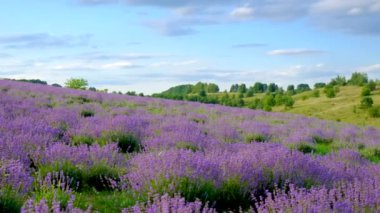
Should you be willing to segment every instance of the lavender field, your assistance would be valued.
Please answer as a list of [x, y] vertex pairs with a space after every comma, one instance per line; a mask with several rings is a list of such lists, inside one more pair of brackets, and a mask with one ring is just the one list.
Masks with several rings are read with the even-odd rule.
[[0, 212], [147, 212], [350, 212], [380, 212], [380, 130], [372, 127], [362, 127], [290, 114], [267, 112], [205, 104], [75, 90], [2, 80], [0, 86]]

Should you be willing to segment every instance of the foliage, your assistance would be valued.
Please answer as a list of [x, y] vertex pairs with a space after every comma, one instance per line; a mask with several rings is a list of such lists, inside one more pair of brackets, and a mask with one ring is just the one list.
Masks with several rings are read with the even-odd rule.
[[78, 78], [70, 78], [72, 79], [68, 79], [65, 83], [65, 86], [68, 88], [84, 90], [86, 89], [88, 85], [88, 81], [84, 79]]
[[377, 86], [375, 81], [371, 80], [370, 80], [367, 85], [370, 90], [370, 91], [374, 91], [376, 89], [376, 85]]
[[312, 95], [312, 96], [316, 98], [320, 97], [320, 93], [319, 89], [314, 89]]
[[334, 86], [345, 86], [347, 83], [346, 78], [343, 76], [338, 75], [338, 76], [330, 81], [329, 85]]
[[20, 211], [24, 201], [23, 200], [22, 196], [21, 196], [10, 188], [8, 187], [4, 188], [1, 188], [0, 191], [0, 212], [15, 213], [21, 212]]
[[306, 91], [310, 91], [311, 90], [309, 85], [307, 84], [300, 84], [298, 85], [297, 86], [297, 90], [296, 88], [297, 93], [301, 93]]
[[263, 93], [267, 91], [268, 85], [260, 82], [256, 82], [253, 87], [254, 94], [255, 93]]
[[55, 83], [50, 86], [61, 88], [62, 86], [59, 84]]
[[362, 98], [361, 101], [361, 107], [364, 108], [368, 108], [372, 107], [373, 103], [373, 99], [371, 97], [367, 96], [366, 96]]
[[375, 118], [379, 118], [380, 116], [380, 106], [372, 106], [372, 107], [368, 109], [368, 114], [369, 112], [370, 117]]
[[326, 97], [330, 98], [334, 98], [336, 95], [336, 91], [333, 86], [326, 86], [324, 90], [324, 92], [326, 95]]
[[24, 82], [25, 82], [37, 84], [47, 85], [47, 82], [39, 79], [21, 79], [17, 81]]
[[363, 97], [371, 95], [371, 91], [369, 87], [368, 86], [364, 86], [362, 89], [361, 96], [363, 96]]
[[314, 88], [322, 88], [326, 86], [326, 83], [320, 82], [314, 84]]
[[287, 88], [287, 92], [286, 90], [287, 94], [292, 95], [296, 94], [295, 87], [294, 85], [289, 85]]
[[348, 84], [358, 86], [362, 86], [367, 83], [368, 83], [368, 75], [366, 73], [354, 72], [351, 77], [349, 81], [348, 79]]
[[121, 152], [126, 153], [139, 152], [142, 148], [139, 139], [132, 133], [125, 132], [121, 131], [109, 131], [107, 132], [103, 132], [102, 134], [102, 138], [101, 140], [108, 142], [113, 142], [117, 143], [119, 148]]

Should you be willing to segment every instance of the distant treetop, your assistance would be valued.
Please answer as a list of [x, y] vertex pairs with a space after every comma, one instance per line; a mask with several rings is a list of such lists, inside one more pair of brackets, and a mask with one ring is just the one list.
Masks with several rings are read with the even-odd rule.
[[88, 81], [84, 79], [78, 78], [70, 78], [72, 79], [68, 79], [65, 83], [65, 85], [67, 88], [78, 89], [84, 90], [86, 89], [88, 85]]

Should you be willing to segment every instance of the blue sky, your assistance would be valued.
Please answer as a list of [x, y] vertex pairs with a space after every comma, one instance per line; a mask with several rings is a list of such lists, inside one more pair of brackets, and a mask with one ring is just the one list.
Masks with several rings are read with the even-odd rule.
[[380, 0], [207, 0], [62, 0], [50, 1], [46, 0], [2, 0], [0, 11], [0, 78], [38, 78], [53, 83], [63, 84], [67, 78], [77, 77], [86, 78], [93, 87], [124, 91], [133, 90], [150, 94], [181, 83], [215, 82], [224, 90], [234, 83], [245, 83], [250, 85], [257, 81], [268, 82], [275, 82], [281, 85], [326, 81], [337, 75], [349, 76], [354, 71], [367, 72], [371, 78], [380, 78]]

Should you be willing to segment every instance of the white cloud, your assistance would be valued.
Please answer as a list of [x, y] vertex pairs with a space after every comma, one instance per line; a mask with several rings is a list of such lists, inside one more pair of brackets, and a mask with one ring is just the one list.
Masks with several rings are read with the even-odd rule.
[[134, 68], [138, 66], [130, 62], [126, 62], [120, 61], [122, 62], [115, 62], [107, 64], [102, 65], [101, 68], [106, 69], [119, 69], [130, 68]]
[[374, 64], [372, 65], [364, 66], [357, 69], [361, 72], [371, 73], [372, 72], [380, 72], [380, 64]]
[[299, 55], [307, 55], [320, 54], [324, 52], [320, 50], [306, 49], [275, 49], [277, 50], [272, 50], [267, 53], [269, 55], [275, 56], [276, 55], [286, 55], [290, 56]]
[[236, 19], [243, 20], [252, 19], [254, 16], [255, 9], [254, 8], [247, 6], [243, 6], [245, 7], [239, 7], [235, 9], [231, 12], [231, 16]]

